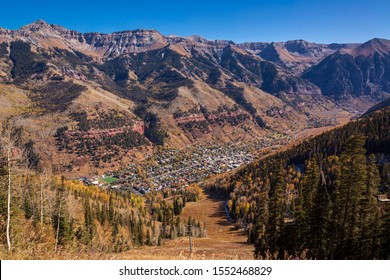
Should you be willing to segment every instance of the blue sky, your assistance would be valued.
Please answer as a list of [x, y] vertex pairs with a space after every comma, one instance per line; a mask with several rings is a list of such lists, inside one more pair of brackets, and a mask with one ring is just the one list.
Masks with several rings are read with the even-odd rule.
[[123, 0], [87, 1], [78, 0], [60, 1], [10, 1], [0, 0], [0, 26], [9, 29], [16, 29], [35, 20], [40, 19], [82, 32], [92, 31], [109, 33], [113, 31], [130, 30], [139, 28], [148, 29], [155, 29], [166, 35], [174, 34], [182, 36], [199, 35], [208, 39], [228, 39], [236, 42], [259, 41], [284, 41], [292, 39], [304, 39], [309, 41], [326, 43], [337, 42], [363, 42], [375, 37], [390, 39], [390, 0], [384, 0], [288, 0], [254, 1], [205, 0], [195, 1], [159, 1], [149, 0], [127, 1]]

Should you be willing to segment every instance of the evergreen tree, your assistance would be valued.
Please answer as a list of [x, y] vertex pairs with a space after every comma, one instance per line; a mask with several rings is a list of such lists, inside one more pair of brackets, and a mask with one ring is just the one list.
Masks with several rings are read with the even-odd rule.
[[319, 259], [325, 259], [328, 254], [327, 244], [328, 246], [327, 225], [329, 221], [330, 206], [330, 202], [328, 193], [326, 183], [323, 172], [321, 170], [321, 175], [322, 179], [320, 180], [313, 199], [313, 206], [309, 215], [309, 231], [307, 236], [308, 246], [311, 250], [311, 257]]
[[94, 218], [93, 213], [91, 207], [89, 198], [87, 198], [84, 202], [84, 223], [83, 238], [85, 243], [88, 244], [92, 241], [94, 234], [95, 230], [94, 223]]
[[303, 220], [304, 219], [308, 225], [309, 221], [308, 219], [311, 214], [313, 210], [314, 200], [315, 194], [320, 182], [320, 170], [317, 161], [313, 159], [308, 162], [306, 170], [301, 184], [303, 199], [303, 204], [302, 206], [304, 210]]
[[301, 240], [300, 241], [301, 244], [313, 248], [306, 241], [312, 242], [312, 238], [316, 238], [315, 236], [316, 232], [311, 228], [316, 224], [315, 217], [318, 213], [314, 213], [315, 204], [316, 202], [315, 200], [317, 192], [317, 189], [320, 184], [320, 170], [317, 162], [313, 158], [307, 163], [305, 172], [300, 186], [300, 190], [301, 200], [298, 204], [298, 208], [299, 210], [297, 214], [298, 222], [297, 222], [299, 234], [298, 235], [298, 239], [304, 238], [305, 241]]
[[279, 252], [280, 246], [283, 242], [281, 239], [284, 228], [284, 219], [286, 211], [285, 184], [286, 186], [285, 177], [285, 169], [283, 165], [280, 165], [275, 173], [275, 179], [271, 187], [273, 190], [270, 199], [269, 213], [269, 217], [267, 225], [267, 234], [266, 232], [270, 252], [274, 253]]
[[72, 226], [69, 215], [67, 211], [65, 200], [66, 192], [65, 187], [64, 178], [62, 175], [60, 186], [57, 187], [56, 202], [56, 211], [53, 217], [53, 226], [56, 231], [56, 238], [55, 251], [58, 245], [65, 245], [66, 242], [71, 240], [73, 235]]
[[268, 243], [266, 237], [266, 229], [269, 218], [269, 197], [270, 183], [267, 177], [264, 184], [263, 189], [260, 195], [258, 204], [258, 208], [254, 222], [255, 223], [250, 236], [249, 237], [248, 241], [255, 244], [255, 256], [257, 257], [263, 254], [267, 251], [268, 247]]
[[366, 150], [364, 149], [365, 139], [362, 137], [353, 136], [347, 143], [345, 151], [340, 155], [340, 185], [336, 190], [335, 212], [338, 216], [337, 221], [338, 228], [337, 233], [337, 251], [335, 257], [342, 259], [349, 257], [355, 256], [358, 243], [358, 238], [360, 230], [359, 214], [361, 209], [361, 203], [364, 197], [363, 194], [366, 189], [367, 177], [366, 157], [365, 156]]
[[379, 210], [377, 198], [377, 191], [380, 184], [379, 170], [376, 164], [376, 160], [374, 155], [370, 155], [367, 165], [367, 180], [366, 185], [360, 205], [360, 227], [359, 238], [357, 246], [358, 250], [357, 258], [362, 259], [371, 259], [377, 256], [378, 251], [379, 219]]

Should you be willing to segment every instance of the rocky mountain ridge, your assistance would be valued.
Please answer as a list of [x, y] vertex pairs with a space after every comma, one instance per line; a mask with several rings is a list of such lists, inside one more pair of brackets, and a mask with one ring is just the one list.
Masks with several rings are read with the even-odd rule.
[[165, 36], [155, 30], [148, 30], [140, 29], [116, 32], [109, 34], [93, 32], [86, 33], [82, 33], [53, 24], [49, 24], [41, 20], [40, 20], [24, 26], [17, 30], [11, 30], [0, 28], [0, 36], [3, 36], [2, 40], [10, 41], [18, 37], [23, 40], [30, 41], [38, 45], [45, 40], [61, 38], [69, 44], [71, 43], [75, 49], [82, 47], [76, 43], [87, 45], [105, 58], [112, 58], [125, 53], [134, 52], [143, 52], [161, 48], [170, 44], [181, 45], [185, 44], [198, 50], [205, 50], [213, 48], [216, 50], [225, 48], [228, 45], [235, 45], [244, 50], [259, 54], [266, 48], [273, 45], [282, 47], [293, 55], [322, 58], [342, 48], [349, 48], [352, 44], [320, 44], [312, 43], [302, 40], [293, 40], [285, 42], [270, 43], [260, 42], [236, 44], [232, 41], [226, 40], [207, 40], [199, 36], [190, 36], [186, 37], [174, 36]]
[[[122, 116], [112, 128], [105, 120], [104, 128], [122, 132], [131, 122], [141, 122], [145, 128], [143, 132], [148, 142], [132, 134], [138, 141], [129, 143], [121, 141], [123, 148], [135, 145], [155, 144], [181, 148], [196, 143], [207, 143], [211, 141], [250, 141], [271, 132], [280, 132], [291, 135], [306, 129], [336, 125], [339, 119], [345, 119], [359, 112], [363, 112], [386, 96], [388, 92], [387, 79], [390, 72], [387, 58], [387, 42], [373, 41], [366, 46], [351, 44], [316, 44], [301, 40], [273, 43], [249, 43], [239, 44], [226, 40], [207, 40], [199, 36], [165, 36], [154, 30], [138, 30], [109, 33], [82, 33], [38, 20], [17, 30], [0, 29], [0, 83], [26, 95], [33, 108], [38, 108], [39, 116], [28, 114], [14, 118], [16, 124], [40, 121], [53, 114], [61, 120], [54, 125], [52, 129], [76, 128], [86, 122], [97, 123], [94, 119], [101, 114], [118, 114]], [[373, 54], [368, 61], [362, 64], [368, 70], [371, 91], [363, 95], [354, 93], [354, 88], [349, 85], [354, 79], [354, 64], [333, 63], [334, 67], [329, 69], [327, 65], [337, 57], [352, 57], [351, 53], [363, 53], [368, 51]], [[75, 115], [81, 114], [77, 119], [80, 125], [75, 125]], [[193, 119], [194, 114], [204, 117]], [[82, 135], [78, 131], [71, 135]], [[96, 141], [88, 146], [98, 145]], [[216, 116], [208, 120], [209, 115]], [[100, 128], [87, 126], [95, 130]], [[119, 152], [110, 152], [111, 156]], [[361, 54], [356, 59], [361, 60]], [[61, 135], [67, 135], [63, 130]]]
[[354, 48], [346, 50], [342, 49], [327, 57], [306, 72], [302, 77], [317, 85], [321, 90], [323, 95], [327, 95], [340, 100], [350, 97], [360, 97], [365, 96], [379, 100], [383, 100], [390, 93], [390, 40], [375, 38]]

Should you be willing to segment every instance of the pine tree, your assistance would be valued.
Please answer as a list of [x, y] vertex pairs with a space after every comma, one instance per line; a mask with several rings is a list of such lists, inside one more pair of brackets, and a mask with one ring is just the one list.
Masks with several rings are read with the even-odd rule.
[[362, 200], [360, 204], [360, 211], [359, 215], [360, 221], [360, 226], [359, 238], [357, 246], [358, 250], [356, 257], [362, 259], [371, 259], [377, 256], [379, 227], [379, 211], [378, 202], [376, 197], [378, 188], [380, 185], [380, 180], [379, 171], [376, 164], [376, 160], [374, 155], [370, 155], [367, 165], [367, 176], [366, 189], [364, 190]]
[[305, 212], [304, 218], [308, 223], [308, 218], [313, 210], [314, 201], [314, 197], [320, 182], [320, 170], [317, 161], [313, 159], [308, 162], [306, 170], [301, 184], [303, 199], [303, 208]]
[[269, 217], [269, 197], [270, 183], [268, 178], [266, 178], [262, 191], [259, 198], [258, 209], [254, 221], [255, 223], [248, 241], [255, 244], [255, 256], [256, 258], [263, 254], [267, 251], [268, 247], [268, 243], [266, 237], [266, 230], [267, 224]]
[[95, 230], [94, 225], [94, 216], [91, 207], [89, 198], [87, 198], [84, 202], [84, 228], [83, 235], [85, 243], [88, 244], [92, 241], [94, 234]]
[[339, 239], [338, 237], [341, 230], [341, 225], [339, 224], [340, 216], [338, 212], [339, 205], [335, 203], [339, 201], [338, 194], [340, 187], [340, 183], [341, 173], [340, 168], [339, 157], [335, 156], [330, 156], [327, 160], [329, 166], [328, 175], [329, 186], [328, 188], [332, 187], [334, 192], [330, 194], [331, 203], [330, 212], [330, 219], [328, 225], [326, 229], [326, 234], [328, 241], [328, 258], [332, 259], [336, 258]]
[[56, 231], [56, 236], [55, 251], [57, 251], [58, 245], [63, 245], [72, 238], [72, 230], [71, 225], [67, 211], [65, 201], [66, 190], [65, 189], [65, 180], [62, 175], [60, 186], [57, 187], [56, 202], [56, 207], [57, 211], [54, 213], [53, 222], [53, 226]]
[[311, 257], [318, 259], [324, 259], [328, 255], [327, 242], [327, 227], [329, 220], [330, 207], [330, 203], [324, 174], [321, 170], [321, 179], [315, 191], [315, 194], [313, 200], [313, 206], [309, 215], [309, 231], [307, 237], [308, 245], [311, 249]]
[[335, 211], [339, 217], [337, 221], [338, 226], [337, 239], [338, 245], [336, 257], [343, 259], [348, 257], [350, 258], [356, 256], [356, 251], [358, 244], [358, 239], [360, 228], [359, 216], [363, 194], [366, 190], [367, 176], [366, 158], [365, 155], [366, 151], [364, 148], [365, 138], [355, 136], [350, 138], [346, 146], [346, 150], [340, 155], [340, 170], [341, 174], [340, 181], [340, 185], [336, 191]]
[[285, 184], [285, 170], [283, 165], [280, 165], [275, 173], [275, 180], [271, 186], [271, 190], [273, 189], [270, 199], [269, 213], [269, 217], [267, 225], [267, 234], [266, 232], [270, 252], [273, 253], [279, 252], [280, 246], [282, 242], [281, 238], [283, 234], [284, 226], [284, 218], [286, 211]]
[[304, 238], [304, 240], [301, 240], [302, 245], [305, 244], [305, 247], [313, 248], [309, 243], [313, 242], [313, 238], [316, 238], [316, 232], [319, 229], [313, 230], [312, 227], [317, 225], [317, 221], [314, 220], [319, 213], [314, 213], [314, 210], [316, 201], [317, 190], [320, 184], [320, 170], [317, 161], [313, 159], [308, 161], [306, 169], [300, 187], [301, 188], [300, 192], [302, 196], [301, 204], [299, 204], [299, 213], [297, 213], [298, 222], [299, 230], [298, 238], [300, 239]]

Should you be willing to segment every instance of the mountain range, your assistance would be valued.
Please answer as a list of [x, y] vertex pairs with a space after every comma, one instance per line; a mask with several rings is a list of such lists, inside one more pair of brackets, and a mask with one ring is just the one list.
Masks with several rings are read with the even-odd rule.
[[109, 33], [81, 33], [39, 20], [16, 30], [0, 29], [0, 120], [7, 120], [14, 127], [23, 127], [26, 137], [33, 139], [43, 158], [61, 158], [65, 162], [77, 162], [84, 154], [83, 149], [67, 146], [67, 142], [76, 142], [82, 145], [91, 146], [92, 138], [100, 139], [100, 147], [107, 137], [119, 137], [129, 126], [136, 142], [121, 144], [123, 149], [154, 144], [180, 148], [196, 143], [250, 141], [271, 131], [293, 135], [307, 129], [335, 125], [361, 113], [390, 96], [390, 41], [385, 39], [373, 39], [364, 43], [320, 44], [299, 40], [283, 42], [255, 42], [238, 44], [228, 40], [207, 40], [199, 36], [165, 36], [154, 30], [138, 30]]

